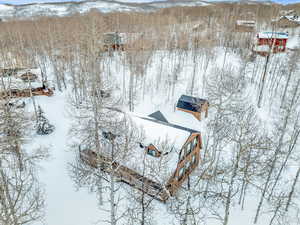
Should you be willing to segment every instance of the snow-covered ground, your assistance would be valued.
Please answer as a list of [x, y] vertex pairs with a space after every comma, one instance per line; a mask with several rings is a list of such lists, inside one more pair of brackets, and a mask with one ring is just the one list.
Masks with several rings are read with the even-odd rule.
[[[108, 218], [108, 214], [99, 209], [97, 195], [84, 188], [77, 190], [70, 174], [70, 163], [74, 162], [76, 155], [71, 147], [69, 131], [72, 121], [68, 98], [71, 93], [71, 84], [68, 88], [62, 92], [56, 91], [52, 97], [41, 96], [35, 98], [36, 103], [41, 106], [50, 122], [55, 126], [55, 132], [47, 136], [35, 136], [27, 149], [32, 149], [40, 146], [49, 147], [50, 158], [46, 161], [40, 163], [39, 177], [45, 188], [46, 198], [46, 214], [45, 223], [49, 225], [86, 225], [93, 224], [98, 221], [98, 224], [105, 224], [101, 220]], [[137, 85], [134, 112], [146, 116], [158, 110], [162, 111], [170, 121], [175, 123], [177, 119], [173, 114], [174, 106], [181, 94], [189, 94], [190, 90], [194, 64], [191, 52], [184, 55], [177, 80], [173, 91], [171, 87], [174, 71], [171, 70], [178, 61], [176, 54], [163, 51], [157, 51], [153, 55], [145, 76], [145, 83], [141, 82]], [[209, 61], [206, 77], [208, 77], [213, 73], [215, 68], [232, 68], [232, 73], [238, 73], [242, 67], [242, 60], [235, 50], [219, 48], [215, 48], [211, 50], [215, 58]], [[247, 196], [245, 209], [241, 210], [239, 205], [232, 206], [228, 225], [252, 225], [258, 201], [258, 193], [252, 193]], [[249, 85], [247, 90], [243, 90], [245, 95], [249, 95], [249, 104], [255, 105], [257, 100], [257, 88], [263, 69], [265, 58], [258, 56], [253, 63], [249, 63], [246, 72], [246, 77], [249, 81], [253, 78], [253, 85]], [[119, 90], [128, 86], [129, 69], [121, 66], [121, 56], [115, 54], [104, 74], [112, 74], [116, 81], [113, 85]], [[156, 202], [153, 217], [157, 225], [174, 224], [179, 225], [174, 216], [167, 210], [167, 206], [161, 203]], [[207, 98], [203, 82], [205, 63], [199, 63], [197, 67], [193, 95], [203, 98]], [[266, 129], [272, 130], [276, 112], [270, 112], [269, 107], [263, 107], [256, 111]], [[214, 117], [210, 111], [208, 119], [201, 122], [201, 126], [193, 122], [194, 118], [189, 115], [181, 118], [183, 124], [191, 123], [190, 128], [199, 129], [202, 133], [203, 141], [206, 143], [205, 124]], [[88, 8], [98, 7], [111, 8], [119, 7], [118, 3], [111, 3], [91, 2], [87, 4]], [[291, 52], [275, 55], [272, 59], [272, 66], [284, 62]], [[298, 32], [289, 39], [288, 46], [299, 47], [299, 37]], [[47, 5], [35, 5], [24, 8], [24, 12], [30, 13], [36, 6], [40, 11], [48, 10]], [[263, 214], [256, 225], [264, 225], [269, 224], [270, 216]], [[66, 5], [60, 8], [54, 7], [53, 12], [60, 15], [64, 15]], [[123, 184], [120, 193], [124, 196], [131, 187]], [[12, 10], [12, 6], [0, 5], [0, 12], [8, 10]], [[211, 225], [219, 225], [220, 221], [212, 219], [206, 224]], [[28, 99], [27, 109], [32, 112], [33, 106]], [[127, 77], [124, 85], [122, 77], [117, 77], [120, 73]], [[272, 99], [266, 96], [265, 105]], [[48, 77], [53, 78], [53, 73], [49, 70]], [[161, 69], [164, 76], [158, 77]], [[157, 88], [151, 88], [157, 84]], [[129, 110], [125, 106], [123, 110]], [[260, 66], [255, 68], [256, 63]], [[109, 208], [108, 204], [103, 207]], [[129, 92], [125, 89], [124, 93]], [[126, 10], [131, 8], [123, 8]]]
[[[162, 1], [129, 1], [125, 0], [121, 1], [101, 0], [94, 1], [92, 0], [86, 1], [75, 1], [77, 2], [68, 1], [64, 3], [56, 2], [45, 2], [41, 1], [33, 2], [24, 2], [27, 4], [17, 4], [18, 2], [13, 2], [0, 1], [0, 18], [7, 19], [14, 17], [15, 18], [28, 18], [38, 16], [64, 16], [73, 14], [78, 13], [84, 13], [88, 12], [92, 9], [97, 10], [104, 13], [115, 12], [148, 12], [157, 10], [161, 8], [165, 8], [179, 6], [189, 6], [189, 7], [206, 5], [210, 4], [200, 0], [178, 1], [174, 2]], [[15, 4], [17, 5], [5, 5], [8, 4]]]
[[[73, 161], [75, 156], [74, 152], [70, 151], [68, 130], [72, 121], [67, 109], [68, 105], [67, 101], [69, 92], [65, 91], [62, 93], [56, 91], [54, 96], [50, 97], [36, 97], [36, 102], [42, 107], [45, 112], [46, 116], [56, 128], [54, 133], [48, 136], [36, 136], [34, 139], [34, 144], [28, 147], [32, 148], [40, 145], [49, 147], [51, 157], [48, 161], [40, 164], [41, 168], [39, 172], [40, 179], [45, 184], [46, 198], [46, 224], [51, 225], [55, 224], [64, 225], [86, 225], [91, 224], [109, 216], [99, 209], [97, 204], [98, 202], [95, 193], [91, 193], [84, 189], [76, 190], [70, 175], [68, 164]], [[168, 95], [165, 87], [160, 87], [155, 93], [147, 92], [147, 96], [143, 96], [142, 91], [139, 91], [135, 107], [135, 112], [141, 114], [148, 115], [156, 110], [160, 110], [171, 113], [174, 109], [174, 105], [181, 94], [188, 93], [190, 77], [192, 70], [192, 64], [191, 57], [187, 56], [179, 78], [180, 82], [176, 85], [174, 96]], [[253, 193], [248, 196], [246, 208], [242, 211], [238, 205], [232, 207], [229, 221], [229, 225], [249, 225], [253, 224], [253, 220], [257, 204], [257, 194]], [[155, 206], [154, 219], [158, 225], [175, 224], [174, 216], [169, 213], [165, 205], [158, 203]], [[158, 52], [153, 57], [152, 63], [148, 70], [146, 79], [148, 84], [155, 80], [159, 69], [160, 59], [160, 54], [164, 54], [164, 52]], [[240, 68], [240, 58], [233, 51], [226, 54], [226, 66], [232, 66], [238, 72]], [[210, 64], [208, 71], [210, 71], [215, 67], [222, 67], [224, 62], [224, 50], [220, 48], [215, 50], [217, 54], [216, 64]], [[197, 76], [198, 87], [194, 94], [203, 97], [201, 87], [202, 82], [200, 75], [203, 71], [200, 70]], [[257, 225], [266, 225], [270, 219], [270, 215], [262, 215]], [[111, 66], [112, 74], [119, 74], [121, 69], [116, 66], [118, 58], [116, 55], [116, 61]], [[263, 110], [259, 114], [264, 121], [269, 115]], [[210, 225], [217, 225], [221, 223], [216, 220], [212, 219], [207, 223]], [[121, 192], [126, 192], [130, 187], [124, 184]], [[165, 66], [162, 71], [166, 74], [171, 72]], [[204, 132], [203, 136], [204, 142], [206, 136]], [[120, 83], [116, 84], [122, 86], [120, 78]], [[99, 224], [105, 224], [100, 221]], [[129, 71], [126, 71], [127, 76]]]

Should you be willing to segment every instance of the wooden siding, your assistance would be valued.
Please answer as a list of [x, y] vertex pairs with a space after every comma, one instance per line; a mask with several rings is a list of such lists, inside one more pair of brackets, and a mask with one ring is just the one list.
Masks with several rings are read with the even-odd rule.
[[52, 89], [44, 89], [41, 87], [37, 87], [39, 88], [32, 88], [31, 90], [29, 89], [19, 90], [13, 89], [15, 90], [4, 91], [0, 92], [0, 99], [13, 98], [25, 97], [38, 96], [43, 95], [48, 96], [52, 96], [53, 94], [53, 93]]
[[[198, 166], [200, 158], [200, 149], [202, 149], [202, 142], [200, 133], [196, 134], [192, 134], [187, 141], [181, 150], [181, 151], [190, 143], [196, 138], [197, 138], [197, 144], [192, 151], [181, 160], [179, 161], [176, 169], [172, 177], [171, 177], [166, 185], [169, 191], [172, 196], [175, 194], [182, 184], [195, 169]], [[180, 169], [185, 168], [185, 166], [189, 161], [191, 166], [187, 171], [186, 170], [183, 176], [179, 180], [179, 173]], [[195, 163], [192, 163], [192, 159], [194, 155], [195, 157]]]

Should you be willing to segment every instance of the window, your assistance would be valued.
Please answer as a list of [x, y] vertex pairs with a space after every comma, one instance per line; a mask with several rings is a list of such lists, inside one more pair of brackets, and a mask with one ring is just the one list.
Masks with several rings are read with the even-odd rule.
[[187, 149], [186, 155], [189, 155], [193, 147], [193, 146], [192, 142], [189, 142], [186, 147]]
[[161, 152], [159, 151], [151, 144], [150, 146], [149, 144], [149, 146], [145, 148], [145, 150], [147, 154], [152, 156], [155, 157], [159, 157], [161, 156]]
[[178, 176], [178, 180], [181, 180], [185, 173], [185, 167], [182, 167], [179, 171]]
[[156, 157], [156, 151], [152, 149], [147, 148], [149, 149], [147, 149], [147, 154], [151, 155], [152, 156]]
[[194, 166], [196, 163], [196, 155], [194, 155], [193, 154], [192, 159], [191, 161]]
[[179, 159], [179, 161], [182, 161], [184, 159], [185, 155], [186, 147], [183, 147], [180, 152]]
[[141, 143], [139, 143], [139, 147], [144, 149], [146, 147]]
[[193, 139], [190, 144], [190, 152], [192, 152], [195, 146], [194, 145], [194, 139]]
[[185, 165], [185, 170], [188, 171], [189, 170], [191, 165], [191, 161], [188, 161]]
[[195, 148], [196, 148], [198, 143], [198, 137], [197, 135], [193, 141], [194, 141], [194, 145], [193, 143], [194, 147]]

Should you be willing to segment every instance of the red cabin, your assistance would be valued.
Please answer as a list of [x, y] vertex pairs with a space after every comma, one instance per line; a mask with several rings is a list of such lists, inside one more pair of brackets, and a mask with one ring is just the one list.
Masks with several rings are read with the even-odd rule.
[[272, 47], [273, 51], [273, 53], [279, 52], [283, 52], [285, 51], [288, 38], [288, 34], [283, 32], [261, 32], [257, 34], [257, 46], [267, 46]]

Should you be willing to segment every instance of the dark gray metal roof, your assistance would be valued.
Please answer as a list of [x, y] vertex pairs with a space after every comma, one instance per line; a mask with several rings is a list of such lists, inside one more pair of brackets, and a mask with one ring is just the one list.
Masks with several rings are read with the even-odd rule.
[[178, 101], [176, 106], [177, 108], [181, 108], [187, 110], [197, 112], [199, 112], [201, 108], [201, 105], [208, 101], [208, 100], [195, 97], [185, 95], [181, 95], [181, 96]]
[[168, 123], [168, 122], [166, 118], [164, 116], [160, 111], [157, 111], [149, 115], [148, 116], [160, 121], [167, 123]]

